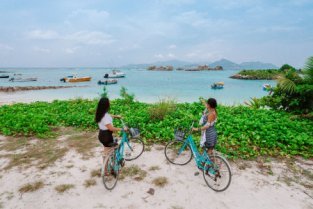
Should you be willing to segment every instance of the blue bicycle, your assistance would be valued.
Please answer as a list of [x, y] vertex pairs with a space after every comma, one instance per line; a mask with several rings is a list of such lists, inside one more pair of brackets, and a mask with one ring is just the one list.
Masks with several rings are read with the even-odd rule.
[[[116, 186], [118, 179], [119, 174], [122, 168], [125, 164], [125, 160], [129, 161], [137, 159], [144, 151], [144, 142], [140, 138], [140, 134], [139, 129], [133, 128], [129, 128], [129, 138], [127, 132], [122, 131], [122, 138], [119, 143], [115, 142], [112, 143], [108, 146], [113, 148], [107, 158], [103, 158], [103, 165], [101, 168], [101, 174], [104, 185], [106, 189], [111, 190]], [[123, 127], [126, 127], [125, 123], [122, 120]]]
[[201, 155], [192, 137], [192, 128], [194, 124], [193, 122], [190, 131], [185, 132], [180, 130], [175, 130], [175, 139], [168, 142], [165, 148], [165, 155], [168, 161], [173, 164], [178, 165], [184, 165], [188, 164], [191, 160], [194, 155], [195, 161], [198, 168], [203, 171], [203, 176], [206, 183], [210, 188], [217, 192], [221, 192], [226, 190], [229, 186], [231, 182], [231, 170], [229, 164], [225, 158], [218, 154], [214, 154], [209, 156], [205, 149]]

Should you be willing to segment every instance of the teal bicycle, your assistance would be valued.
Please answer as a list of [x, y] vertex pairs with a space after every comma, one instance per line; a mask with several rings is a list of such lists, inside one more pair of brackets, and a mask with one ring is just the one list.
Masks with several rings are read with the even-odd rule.
[[203, 176], [206, 183], [210, 188], [217, 192], [221, 192], [226, 190], [230, 186], [232, 176], [231, 171], [229, 164], [226, 159], [222, 156], [218, 154], [214, 154], [209, 156], [205, 149], [201, 155], [192, 137], [192, 129], [194, 124], [193, 122], [189, 132], [185, 132], [180, 130], [175, 130], [175, 139], [168, 142], [165, 148], [165, 155], [168, 161], [173, 164], [178, 165], [186, 165], [191, 161], [193, 156], [194, 156], [196, 164], [199, 169], [203, 171]]
[[[128, 133], [122, 130], [122, 138], [119, 143], [115, 142], [109, 144], [109, 147], [112, 147], [112, 152], [105, 158], [103, 158], [103, 165], [101, 168], [101, 174], [104, 185], [106, 189], [111, 190], [116, 186], [118, 179], [119, 174], [122, 168], [125, 164], [125, 160], [129, 161], [137, 159], [144, 151], [144, 142], [140, 138], [140, 134], [139, 129], [135, 128], [130, 128]], [[125, 123], [121, 120], [124, 128], [126, 127]]]

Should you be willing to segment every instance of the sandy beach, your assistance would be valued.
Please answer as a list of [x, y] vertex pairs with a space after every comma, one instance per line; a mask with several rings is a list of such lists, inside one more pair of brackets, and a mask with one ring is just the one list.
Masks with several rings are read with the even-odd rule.
[[[239, 160], [230, 162], [233, 174], [231, 186], [224, 192], [218, 194], [206, 186], [201, 172], [197, 175], [199, 171], [192, 160], [187, 166], [177, 166], [169, 164], [166, 160], [164, 154], [164, 147], [160, 145], [147, 146], [146, 150], [140, 158], [134, 161], [127, 162], [123, 170], [127, 171], [133, 167], [139, 168], [139, 173], [124, 173], [113, 192], [105, 189], [99, 176], [99, 170], [101, 163], [101, 147], [96, 138], [94, 133], [77, 133], [72, 130], [66, 130], [55, 140], [43, 140], [31, 139], [23, 140], [0, 136], [0, 208], [12, 209], [27, 208], [37, 209], [45, 208], [49, 209], [60, 208], [64, 209], [79, 208], [127, 208], [131, 209], [148, 208], [185, 209], [189, 208], [248, 209], [253, 208], [258, 209], [273, 208], [296, 209], [313, 209], [312, 175], [313, 161], [300, 159], [296, 160], [260, 159], [253, 161], [245, 161]], [[161, 184], [154, 184], [154, 179], [162, 177], [167, 180]], [[39, 188], [32, 186], [37, 183]]]

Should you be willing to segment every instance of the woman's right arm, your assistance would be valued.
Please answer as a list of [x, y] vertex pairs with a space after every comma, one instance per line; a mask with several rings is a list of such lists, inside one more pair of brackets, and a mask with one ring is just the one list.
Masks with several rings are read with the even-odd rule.
[[107, 124], [106, 127], [107, 127], [109, 131], [115, 132], [120, 131], [123, 129], [121, 128], [114, 127], [112, 124]]

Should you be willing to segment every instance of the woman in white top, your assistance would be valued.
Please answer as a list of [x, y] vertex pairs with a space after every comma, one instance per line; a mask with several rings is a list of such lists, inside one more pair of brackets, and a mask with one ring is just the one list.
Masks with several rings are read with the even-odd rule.
[[98, 125], [99, 129], [99, 133], [98, 137], [99, 141], [103, 144], [104, 148], [104, 155], [107, 156], [112, 148], [118, 144], [114, 143], [113, 136], [113, 132], [121, 131], [123, 129], [121, 128], [114, 127], [113, 122], [113, 118], [121, 118], [121, 116], [117, 115], [110, 115], [108, 112], [110, 108], [110, 102], [108, 98], [101, 98], [98, 103], [98, 104], [95, 117], [95, 121]]

